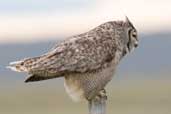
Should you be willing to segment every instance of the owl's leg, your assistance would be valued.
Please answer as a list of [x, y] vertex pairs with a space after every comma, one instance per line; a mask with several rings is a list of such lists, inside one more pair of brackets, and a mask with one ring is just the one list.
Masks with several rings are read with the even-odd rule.
[[93, 99], [89, 100], [89, 114], [106, 114], [106, 103], [107, 97], [105, 89], [101, 90], [97, 96]]

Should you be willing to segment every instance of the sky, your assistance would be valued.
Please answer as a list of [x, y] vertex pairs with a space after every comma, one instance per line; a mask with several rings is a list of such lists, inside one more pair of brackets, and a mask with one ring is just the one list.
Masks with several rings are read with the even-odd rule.
[[46, 40], [50, 40], [58, 38], [68, 37], [72, 35], [81, 33], [89, 30], [95, 27], [104, 22], [114, 20], [124, 20], [126, 14], [128, 16], [140, 33], [147, 33], [163, 31], [167, 31], [171, 30], [171, 0], [131, 0], [127, 1], [123, 0], [66, 0], [0, 0], [0, 44], [5, 43], [16, 43], [21, 42], [19, 43], [37, 42]]

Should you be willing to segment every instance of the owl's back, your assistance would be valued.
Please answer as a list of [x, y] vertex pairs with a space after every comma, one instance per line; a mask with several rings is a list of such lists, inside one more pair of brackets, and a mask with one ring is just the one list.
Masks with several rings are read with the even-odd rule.
[[[30, 76], [26, 81], [26, 82], [43, 80], [57, 77], [64, 76], [68, 74], [79, 73], [93, 72], [103, 68], [102, 67], [107, 63], [110, 63], [114, 58], [118, 58], [118, 60], [121, 59], [117, 57], [116, 52], [120, 51], [121, 52], [123, 48], [121, 44], [121, 40], [118, 39], [124, 39], [122, 38], [117, 38], [120, 37], [124, 37], [123, 35], [124, 33], [123, 22], [121, 22], [117, 24], [114, 22], [108, 22], [97, 27], [88, 32], [78, 35], [71, 37], [68, 39], [59, 44], [49, 52], [42, 56], [34, 58], [27, 59], [20, 62], [16, 64], [13, 66], [19, 70], [22, 69], [30, 74]], [[114, 28], [117, 27], [117, 29]]]

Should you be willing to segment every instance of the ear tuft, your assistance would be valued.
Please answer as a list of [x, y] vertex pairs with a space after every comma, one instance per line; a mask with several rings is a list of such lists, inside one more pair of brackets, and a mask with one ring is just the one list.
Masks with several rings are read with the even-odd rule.
[[135, 28], [127, 16], [125, 16], [125, 20], [126, 24], [132, 27], [133, 28]]

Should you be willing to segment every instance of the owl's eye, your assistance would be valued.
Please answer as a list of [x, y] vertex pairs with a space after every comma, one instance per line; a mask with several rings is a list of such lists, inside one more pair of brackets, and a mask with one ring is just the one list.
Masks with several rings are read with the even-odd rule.
[[137, 36], [136, 34], [132, 34], [132, 35], [135, 39]]
[[132, 29], [132, 34], [131, 32], [132, 36], [132, 37], [136, 38], [137, 37], [137, 33], [135, 29]]

